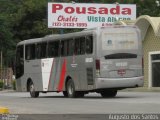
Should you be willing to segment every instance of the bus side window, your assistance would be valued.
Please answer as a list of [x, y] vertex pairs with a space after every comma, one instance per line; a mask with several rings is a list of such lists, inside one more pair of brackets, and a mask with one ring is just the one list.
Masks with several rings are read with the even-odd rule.
[[23, 46], [19, 46], [17, 47], [16, 58], [16, 63], [18, 64], [22, 63], [20, 62], [23, 61], [24, 54], [23, 53]]
[[48, 56], [51, 57], [58, 57], [59, 55], [59, 48], [60, 42], [58, 41], [54, 41], [56, 42], [50, 42], [48, 45]]
[[68, 41], [68, 45], [69, 43], [68, 47], [69, 51], [68, 49], [68, 55], [72, 56], [74, 53], [74, 43], [75, 43], [73, 39], [72, 39]]
[[41, 43], [41, 58], [46, 58], [47, 56], [47, 43]]
[[87, 54], [91, 54], [93, 51], [93, 36], [89, 35], [91, 36], [86, 36], [86, 52]]
[[75, 41], [75, 55], [81, 55], [85, 54], [85, 37], [78, 37], [80, 38], [76, 38]]
[[25, 47], [25, 59], [28, 60], [30, 59], [30, 55], [29, 46], [27, 44]]
[[80, 53], [81, 55], [85, 54], [85, 37], [81, 37], [80, 40]]
[[20, 77], [24, 74], [24, 55], [23, 51], [24, 51], [23, 47], [25, 46], [22, 45], [20, 46], [18, 46], [16, 52], [16, 67], [15, 65], [16, 69], [16, 79]]
[[35, 56], [39, 59], [44, 58], [47, 56], [46, 48], [47, 50], [47, 43], [38, 43], [36, 46], [36, 55], [38, 56]]
[[79, 38], [75, 38], [75, 47], [74, 51], [75, 55], [79, 55], [80, 53], [80, 39]]
[[40, 59], [41, 53], [41, 51], [40, 44], [37, 44], [36, 47], [36, 58], [39, 59]]
[[64, 40], [66, 41], [61, 41], [61, 56], [67, 56], [68, 54], [68, 40]]
[[25, 55], [26, 60], [31, 60], [35, 59], [35, 44], [31, 44], [33, 45], [26, 45], [25, 49], [26, 53], [26, 57]]

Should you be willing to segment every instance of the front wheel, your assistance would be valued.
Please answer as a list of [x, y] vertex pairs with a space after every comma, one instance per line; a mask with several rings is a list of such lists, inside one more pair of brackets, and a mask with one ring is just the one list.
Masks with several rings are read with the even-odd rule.
[[36, 89], [35, 88], [33, 82], [30, 82], [29, 87], [30, 96], [33, 98], [35, 98], [39, 97], [39, 92], [34, 90]]
[[107, 91], [108, 90], [100, 92], [101, 96], [105, 98], [112, 98], [116, 96], [117, 94], [117, 90], [109, 90]]

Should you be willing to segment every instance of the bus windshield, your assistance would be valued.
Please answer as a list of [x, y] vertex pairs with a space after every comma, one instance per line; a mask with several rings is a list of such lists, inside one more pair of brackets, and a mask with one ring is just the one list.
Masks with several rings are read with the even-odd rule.
[[122, 31], [120, 32], [113, 32], [115, 33], [107, 32], [103, 32], [102, 35], [102, 50], [107, 50], [111, 51], [116, 50], [131, 50], [135, 49], [134, 50], [138, 49], [138, 37], [136, 33], [137, 32], [130, 31], [126, 33], [124, 30], [124, 32]]

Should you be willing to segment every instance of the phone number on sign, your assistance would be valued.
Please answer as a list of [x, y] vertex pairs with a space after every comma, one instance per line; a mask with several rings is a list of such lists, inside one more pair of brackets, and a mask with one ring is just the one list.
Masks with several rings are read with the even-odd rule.
[[53, 22], [53, 24], [51, 24], [55, 27], [83, 27], [81, 28], [86, 27], [87, 27], [87, 23], [65, 23], [57, 22]]

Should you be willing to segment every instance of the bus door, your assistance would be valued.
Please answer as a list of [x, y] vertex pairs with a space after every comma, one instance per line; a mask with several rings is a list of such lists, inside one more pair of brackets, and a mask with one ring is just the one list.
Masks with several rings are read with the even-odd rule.
[[21, 87], [21, 85], [22, 79], [21, 81], [23, 74], [24, 76], [24, 45], [19, 45], [18, 47], [17, 45], [16, 56], [16, 63], [15, 67], [16, 71], [16, 78], [17, 90], [20, 91], [23, 89], [19, 87]]
[[75, 46], [73, 60], [73, 65], [72, 63], [74, 70], [75, 68], [75, 74], [77, 74], [77, 77], [79, 85], [80, 86], [79, 89], [83, 91], [83, 90], [86, 91], [84, 90], [89, 90], [93, 89], [94, 85], [94, 64], [93, 60], [94, 62], [93, 51], [93, 35], [88, 35], [84, 36], [75, 38]]
[[72, 62], [72, 69], [74, 69], [77, 81], [78, 87], [77, 89], [81, 90], [79, 91], [83, 90], [87, 90], [88, 85], [87, 87], [86, 71], [85, 58], [86, 58], [85, 53], [85, 36], [81, 36], [77, 37], [73, 40], [75, 40], [74, 46], [75, 44], [74, 50], [74, 54]]
[[93, 89], [94, 89], [94, 83], [95, 85], [94, 77], [95, 79], [94, 68], [94, 62], [95, 64], [94, 59], [94, 55], [93, 51], [94, 52], [93, 50], [94, 48], [93, 35], [88, 35], [86, 36], [85, 51], [85, 65], [86, 69], [85, 67], [86, 74], [87, 84], [88, 90]]
[[41, 57], [39, 53], [40, 53], [40, 48], [38, 44], [32, 43], [34, 44], [29, 44], [25, 45], [25, 74], [26, 80], [31, 79], [35, 87], [36, 91], [43, 91], [42, 83], [41, 79], [42, 81], [41, 62]]

